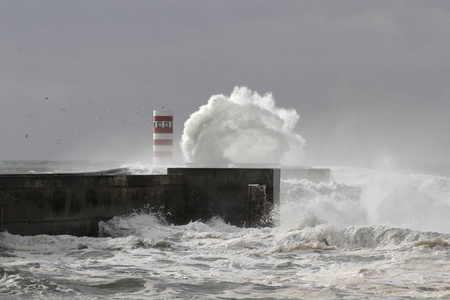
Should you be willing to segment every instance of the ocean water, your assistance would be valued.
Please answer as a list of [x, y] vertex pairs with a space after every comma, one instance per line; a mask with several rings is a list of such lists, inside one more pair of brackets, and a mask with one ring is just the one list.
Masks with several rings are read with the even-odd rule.
[[[450, 175], [445, 168], [409, 171], [384, 171], [354, 167], [332, 167], [334, 181], [329, 183], [315, 183], [304, 180], [281, 180], [281, 205], [272, 212], [276, 226], [269, 228], [240, 228], [226, 224], [221, 219], [212, 219], [205, 223], [194, 222], [181, 226], [167, 224], [157, 216], [150, 214], [135, 214], [116, 217], [98, 226], [111, 237], [35, 236], [21, 236], [0, 232], [0, 299], [291, 299], [425, 299], [450, 298]], [[45, 172], [84, 171], [82, 163], [56, 162], [2, 162], [0, 170]], [[129, 169], [138, 174], [155, 172], [151, 167], [135, 164]], [[105, 164], [101, 166], [116, 168], [123, 165]]]

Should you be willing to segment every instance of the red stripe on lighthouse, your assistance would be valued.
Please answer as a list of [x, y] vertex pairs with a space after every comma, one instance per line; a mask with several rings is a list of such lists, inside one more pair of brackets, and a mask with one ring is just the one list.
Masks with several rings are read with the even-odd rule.
[[161, 139], [155, 139], [153, 143], [155, 145], [173, 145], [173, 140], [169, 140], [165, 139], [167, 140]]
[[173, 133], [173, 128], [165, 127], [154, 127], [153, 130], [154, 133]]
[[173, 121], [173, 116], [154, 116], [153, 119], [155, 121]]

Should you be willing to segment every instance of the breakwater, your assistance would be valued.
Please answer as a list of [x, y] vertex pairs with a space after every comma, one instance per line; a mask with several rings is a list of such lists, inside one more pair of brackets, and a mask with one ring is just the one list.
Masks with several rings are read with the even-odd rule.
[[264, 207], [265, 211], [279, 201], [280, 169], [169, 168], [166, 175], [138, 175], [122, 174], [118, 171], [76, 174], [24, 174], [0, 175], [0, 230], [22, 235], [53, 234], [67, 234], [79, 236], [98, 236], [98, 222], [108, 220], [115, 216], [143, 210], [160, 214], [168, 222], [176, 225], [185, 224], [193, 220], [206, 220], [214, 216], [219, 216], [226, 222], [240, 226], [258, 226], [262, 216], [248, 199], [259, 200], [258, 206]]
[[[98, 172], [69, 174], [12, 174], [0, 175], [0, 231], [7, 231], [13, 234], [27, 235], [50, 234], [68, 234], [78, 236], [98, 236], [99, 232], [98, 223], [120, 215], [125, 215], [133, 212], [156, 213], [164, 218], [169, 224], [180, 225], [199, 220], [207, 220], [213, 217], [218, 217], [233, 225], [246, 227], [271, 225], [269, 215], [273, 206], [280, 204], [280, 177], [283, 171], [278, 168], [167, 168], [167, 174], [151, 175], [137, 175], [129, 174], [126, 169], [117, 169]], [[285, 175], [291, 178], [329, 181], [330, 170], [295, 170], [291, 168]]]
[[169, 217], [170, 222], [179, 223], [178, 217], [182, 215], [183, 189], [182, 179], [178, 176], [156, 175], [101, 175], [79, 174], [41, 174], [37, 175], [0, 175], [0, 230], [22, 235], [53, 234], [67, 234], [79, 236], [96, 236], [98, 232], [98, 222], [107, 220], [117, 215], [122, 215], [145, 207], [161, 210]]

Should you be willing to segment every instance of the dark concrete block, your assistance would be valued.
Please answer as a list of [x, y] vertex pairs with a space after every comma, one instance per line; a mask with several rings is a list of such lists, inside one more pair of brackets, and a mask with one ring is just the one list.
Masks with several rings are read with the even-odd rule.
[[0, 175], [0, 231], [6, 230], [12, 233], [24, 235], [45, 234], [97, 235], [99, 221], [106, 221], [117, 215], [123, 215], [144, 207], [151, 209], [158, 209], [162, 215], [170, 216], [169, 222], [180, 223], [179, 216], [184, 214], [183, 183], [180, 176], [154, 175], [122, 175], [64, 174], [28, 174], [24, 175]]
[[0, 175], [0, 231], [6, 230], [14, 234], [28, 235], [43, 234], [63, 234], [96, 236], [98, 232], [98, 222], [109, 220], [115, 216], [127, 214], [134, 211], [156, 213], [165, 218], [167, 222], [179, 225], [194, 220], [206, 220], [218, 215], [227, 222], [240, 226], [259, 226], [266, 225], [262, 221], [273, 205], [279, 203], [280, 185], [280, 169], [250, 169], [174, 168], [168, 170], [168, 175], [125, 175], [119, 170], [117, 175], [77, 174], [52, 174]]
[[174, 174], [181, 175], [185, 183], [186, 218], [185, 222], [200, 220], [206, 220], [216, 216], [222, 217], [224, 221], [237, 226], [257, 226], [250, 212], [248, 205], [248, 184], [261, 184], [266, 186], [266, 198], [267, 206], [271, 207], [275, 204], [279, 204], [279, 195], [280, 191], [279, 187], [280, 173], [280, 169], [254, 169], [212, 168], [168, 168], [168, 174]]

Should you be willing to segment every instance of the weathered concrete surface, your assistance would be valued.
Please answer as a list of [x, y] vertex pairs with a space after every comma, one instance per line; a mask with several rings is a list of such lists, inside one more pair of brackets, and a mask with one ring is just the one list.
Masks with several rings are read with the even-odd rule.
[[127, 175], [125, 170], [120, 169], [103, 172], [76, 174], [44, 174], [0, 175], [0, 230], [22, 235], [53, 234], [67, 234], [79, 236], [98, 236], [98, 222], [109, 220], [115, 216], [125, 215], [135, 210], [162, 214], [167, 222], [177, 225], [186, 224], [191, 221], [204, 220], [217, 216], [232, 224], [240, 226], [261, 226], [268, 225], [267, 216], [274, 204], [279, 204], [280, 188], [280, 169], [182, 168], [168, 169], [168, 175]]
[[332, 177], [331, 170], [326, 168], [316, 168], [294, 167], [283, 167], [281, 170], [281, 178], [289, 180], [290, 179], [294, 179], [298, 180], [305, 179], [317, 183], [323, 182], [326, 183], [332, 181]]
[[200, 220], [207, 220], [216, 216], [220, 217], [226, 222], [238, 226], [253, 226], [266, 225], [265, 216], [258, 212], [258, 216], [255, 215], [255, 210], [249, 202], [249, 185], [264, 185], [266, 200], [260, 200], [259, 207], [264, 207], [264, 212], [268, 212], [274, 204], [279, 204], [280, 190], [280, 169], [251, 169], [219, 168], [168, 168], [168, 174], [173, 175], [181, 175], [185, 184], [186, 218], [186, 222]]
[[123, 168], [119, 168], [104, 170], [100, 171], [90, 172], [77, 173], [77, 175], [131, 175], [130, 169], [125, 167]]
[[271, 223], [270, 217], [271, 209], [273, 208], [273, 204], [268, 201], [267, 202], [266, 185], [264, 184], [249, 184], [248, 187], [247, 205], [248, 213], [247, 211], [248, 220], [248, 224], [252, 226], [261, 226], [267, 225]]
[[26, 235], [47, 234], [68, 234], [80, 236], [98, 236], [98, 222], [108, 220], [115, 216], [129, 213], [136, 209], [146, 209], [159, 212], [166, 216], [167, 221], [173, 223], [181, 223], [184, 219], [184, 190], [181, 176], [153, 175], [111, 175], [59, 174], [49, 174], [47, 175], [0, 175], [0, 231], [7, 231], [14, 234]]

